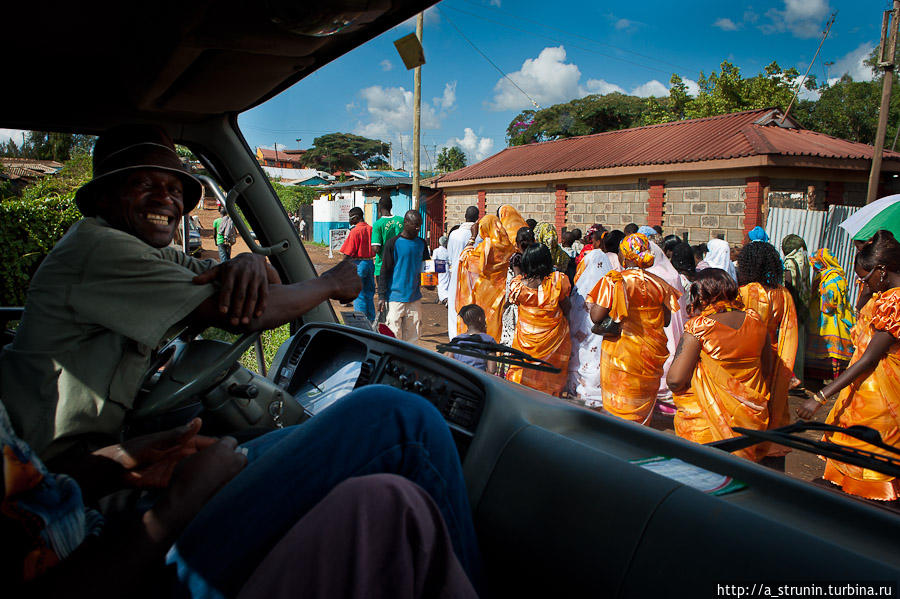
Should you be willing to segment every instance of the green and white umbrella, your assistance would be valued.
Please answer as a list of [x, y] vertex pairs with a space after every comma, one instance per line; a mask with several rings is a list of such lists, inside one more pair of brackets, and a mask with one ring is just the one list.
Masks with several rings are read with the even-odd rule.
[[839, 225], [848, 233], [853, 240], [869, 240], [879, 229], [886, 229], [893, 233], [896, 238], [900, 239], [900, 193], [879, 199], [872, 203], [862, 207]]

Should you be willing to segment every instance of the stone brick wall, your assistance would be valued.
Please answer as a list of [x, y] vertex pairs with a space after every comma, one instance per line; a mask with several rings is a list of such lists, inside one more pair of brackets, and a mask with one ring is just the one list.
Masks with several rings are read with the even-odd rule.
[[662, 226], [665, 234], [674, 233], [682, 237], [686, 231], [691, 243], [704, 242], [721, 234], [730, 243], [742, 243], [744, 234], [745, 184], [744, 180], [721, 180], [706, 182], [667, 182]]
[[487, 190], [486, 199], [486, 214], [495, 214], [500, 206], [508, 204], [514, 207], [524, 219], [532, 218], [539, 222], [548, 222], [553, 223], [555, 218], [555, 210], [556, 192], [555, 188], [539, 187], [541, 188], [527, 188], [511, 190]]
[[635, 185], [621, 184], [617, 185], [569, 187], [567, 191], [567, 210], [564, 223], [568, 229], [580, 228], [584, 233], [591, 224], [598, 222], [610, 227], [619, 229], [632, 222], [642, 225], [647, 223], [648, 213], [649, 189], [640, 189]]
[[463, 222], [466, 208], [470, 206], [477, 205], [477, 191], [460, 191], [446, 190], [446, 197], [445, 227], [448, 232], [454, 226]]

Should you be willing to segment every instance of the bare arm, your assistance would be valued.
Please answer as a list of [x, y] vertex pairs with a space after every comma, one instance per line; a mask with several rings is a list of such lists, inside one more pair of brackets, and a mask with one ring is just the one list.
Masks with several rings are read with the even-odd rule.
[[261, 311], [240, 322], [221, 310], [219, 295], [214, 295], [199, 305], [189, 317], [190, 324], [201, 329], [211, 326], [219, 327], [232, 332], [247, 332], [269, 329], [295, 320], [319, 304], [330, 299], [345, 301], [351, 300], [358, 295], [361, 285], [355, 266], [351, 261], [344, 261], [315, 279], [287, 285], [275, 284], [268, 285], [266, 303]]
[[663, 305], [664, 326], [669, 326], [669, 325], [671, 321], [671, 312], [669, 308]]
[[559, 304], [564, 316], [568, 318], [571, 306], [570, 298], [566, 297], [562, 298]]
[[590, 315], [591, 319], [594, 323], [598, 323], [604, 320], [608, 316], [610, 312], [610, 308], [605, 307], [594, 304], [590, 304]]
[[[831, 383], [825, 386], [820, 392], [825, 398], [829, 398], [837, 394], [843, 389], [857, 379], [863, 376], [868, 371], [875, 367], [897, 339], [885, 331], [875, 331], [871, 341], [860, 359], [848, 368]], [[821, 405], [816, 400], [809, 398], [797, 410], [798, 417], [809, 420]]]
[[674, 358], [669, 370], [666, 381], [669, 388], [674, 394], [685, 390], [689, 387], [693, 373], [700, 358], [701, 345], [698, 339], [689, 333], [684, 333], [681, 338], [677, 347]]

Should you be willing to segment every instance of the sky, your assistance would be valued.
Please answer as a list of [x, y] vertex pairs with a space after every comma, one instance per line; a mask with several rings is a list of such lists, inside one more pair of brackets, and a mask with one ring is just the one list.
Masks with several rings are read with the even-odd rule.
[[[532, 100], [543, 108], [590, 94], [617, 91], [642, 96], [666, 96], [672, 73], [678, 73], [694, 91], [700, 72], [719, 71], [722, 60], [733, 62], [745, 76], [753, 76], [774, 60], [783, 68], [794, 67], [804, 73], [814, 55], [829, 16], [837, 10], [836, 20], [811, 71], [821, 81], [848, 73], [856, 80], [871, 80], [871, 73], [861, 62], [878, 43], [883, 10], [890, 8], [890, 0], [776, 0], [751, 2], [645, 0], [643, 4], [579, 0], [561, 3], [538, 0], [445, 0], [426, 11], [423, 44], [427, 63], [422, 70], [423, 169], [428, 167], [442, 147], [456, 145], [465, 151], [470, 164], [504, 149], [506, 127], [521, 110], [533, 107]], [[238, 122], [251, 147], [308, 148], [319, 134], [347, 132], [391, 142], [394, 167], [412, 167], [413, 72], [406, 70], [392, 42], [415, 30], [413, 18], [328, 64], [269, 101], [240, 115]], [[0, 129], [0, 141], [16, 132]]]

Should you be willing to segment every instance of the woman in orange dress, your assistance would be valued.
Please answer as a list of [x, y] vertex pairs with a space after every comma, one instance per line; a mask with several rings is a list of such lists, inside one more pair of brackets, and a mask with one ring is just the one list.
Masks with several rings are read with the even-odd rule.
[[525, 250], [522, 260], [523, 275], [516, 276], [510, 284], [509, 301], [518, 306], [518, 319], [512, 347], [551, 364], [561, 370], [557, 374], [513, 366], [508, 369], [507, 379], [559, 397], [565, 388], [568, 376], [568, 365], [571, 349], [568, 321], [570, 285], [568, 278], [565, 274], [554, 270], [552, 255], [546, 245], [536, 244]]
[[588, 295], [586, 301], [593, 304], [590, 308], [592, 321], [599, 324], [608, 316], [621, 324], [621, 336], [607, 337], [602, 341], [601, 384], [604, 410], [616, 416], [642, 424], [648, 423], [655, 404], [664, 365], [669, 353], [664, 328], [670, 321], [671, 312], [679, 309], [679, 294], [662, 279], [645, 271], [655, 263], [649, 240], [643, 234], [634, 234], [624, 238], [619, 247], [620, 261], [625, 270], [608, 272]]
[[[777, 358], [767, 365], [770, 369], [765, 374], [770, 392], [769, 415], [769, 429], [791, 424], [788, 406], [788, 395], [799, 343], [799, 332], [796, 308], [790, 292], [783, 284], [783, 267], [777, 249], [767, 242], [755, 241], [745, 246], [738, 259], [737, 273], [741, 299], [745, 307], [754, 311], [761, 317], [769, 332], [770, 342]], [[790, 451], [782, 446], [772, 446], [771, 456], [784, 455]]]
[[[486, 316], [487, 334], [496, 339], [500, 339], [502, 327], [502, 312], [506, 278], [509, 260], [516, 248], [497, 216], [491, 214], [483, 217], [479, 222], [459, 259], [457, 299], [456, 305], [460, 306], [475, 303], [484, 310]], [[476, 247], [475, 241], [476, 231], [483, 241]]]
[[[856, 349], [846, 370], [798, 409], [798, 417], [809, 420], [818, 408], [832, 398], [838, 397], [825, 423], [846, 427], [862, 425], [878, 430], [884, 443], [896, 448], [900, 447], [900, 245], [890, 232], [882, 230], [856, 255], [855, 272], [865, 286], [864, 293], [871, 293], [871, 298], [862, 309], [850, 335]], [[900, 499], [900, 479], [828, 458], [823, 476], [827, 480], [842, 487], [844, 492], [875, 500], [894, 501]], [[892, 455], [886, 451], [840, 433], [826, 433], [824, 439], [837, 444], [885, 455]]]
[[[689, 308], [692, 318], [687, 322], [667, 378], [677, 410], [673, 421], [677, 436], [702, 444], [738, 436], [731, 428], [737, 426], [758, 430], [766, 430], [769, 420], [769, 394], [763, 364], [772, 357], [767, 326], [756, 312], [744, 307], [737, 284], [726, 271], [714, 268], [700, 270], [691, 286]], [[757, 462], [770, 453], [764, 443], [734, 453]]]

